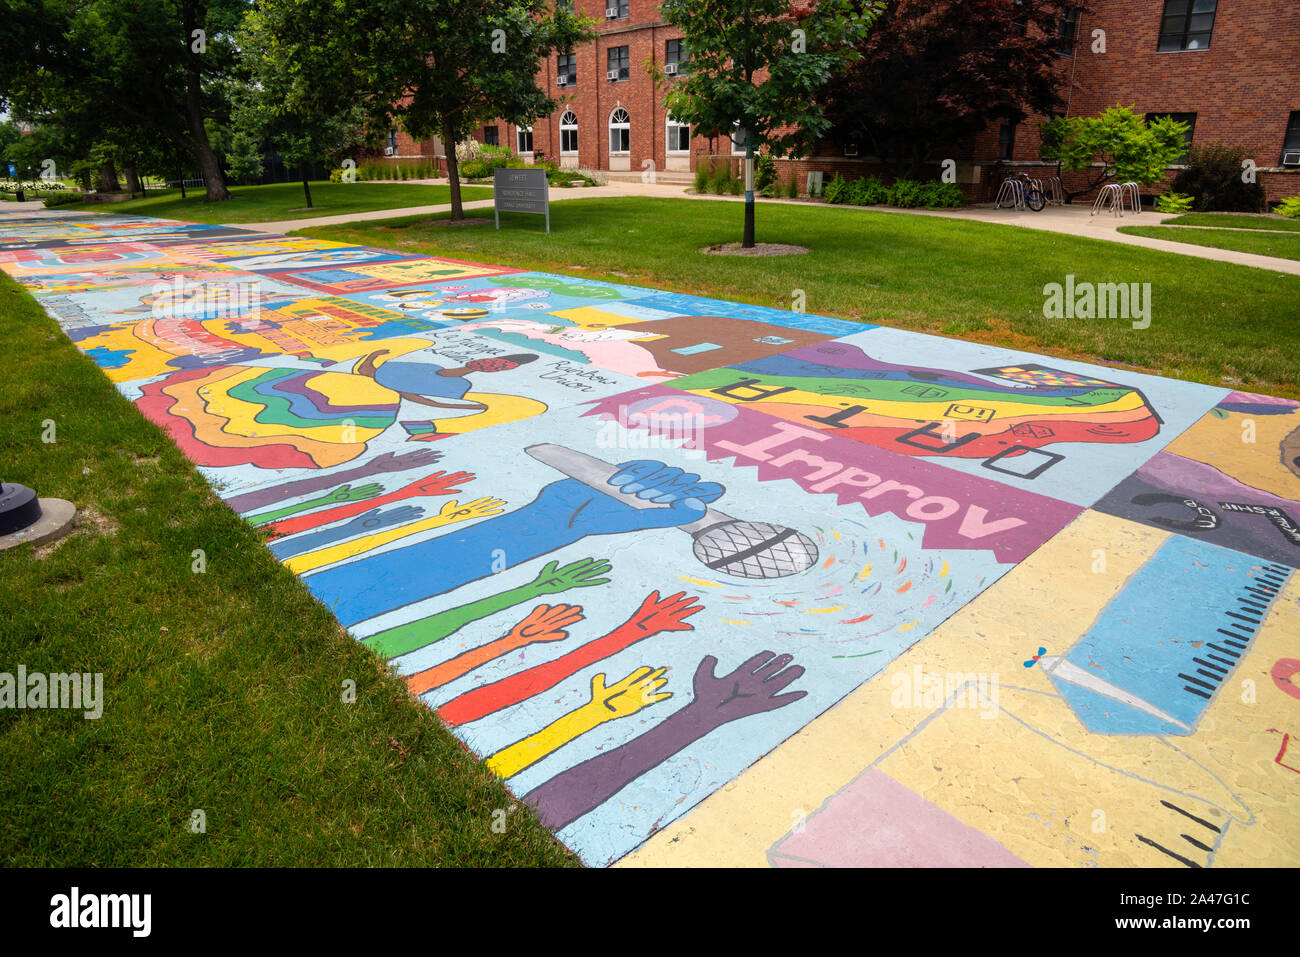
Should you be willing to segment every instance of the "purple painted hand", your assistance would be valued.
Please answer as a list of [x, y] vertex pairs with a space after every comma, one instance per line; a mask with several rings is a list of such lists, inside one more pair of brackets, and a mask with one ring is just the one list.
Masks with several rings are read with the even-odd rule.
[[[730, 674], [720, 678], [715, 675], [717, 659], [710, 655], [701, 660], [694, 677], [694, 696], [692, 702], [632, 740], [559, 773], [524, 796], [525, 801], [535, 807], [542, 822], [557, 831], [603, 804], [634, 780], [728, 722], [752, 715], [782, 708], [807, 696], [805, 691], [784, 692], [787, 687], [805, 673], [803, 667], [790, 664], [793, 656], [765, 651], [755, 655]], [[672, 817], [690, 808], [679, 806]]]

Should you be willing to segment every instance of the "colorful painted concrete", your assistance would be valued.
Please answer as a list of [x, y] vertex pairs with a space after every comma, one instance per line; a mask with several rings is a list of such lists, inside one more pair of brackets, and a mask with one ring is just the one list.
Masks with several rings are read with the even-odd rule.
[[272, 535], [269, 547], [361, 642], [394, 659], [411, 688], [589, 864], [1116, 866], [1300, 864], [1300, 405], [1271, 398], [828, 318], [646, 289], [333, 243], [149, 219], [55, 213], [0, 217], [0, 265], [24, 285], [142, 413], [167, 431], [235, 511]]

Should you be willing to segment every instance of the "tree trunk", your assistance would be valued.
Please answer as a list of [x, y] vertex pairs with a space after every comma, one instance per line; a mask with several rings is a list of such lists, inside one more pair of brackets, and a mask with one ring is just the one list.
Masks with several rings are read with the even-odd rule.
[[119, 182], [114, 164], [110, 161], [100, 165], [98, 192], [119, 192], [121, 187]]
[[458, 159], [455, 154], [456, 146], [455, 132], [452, 127], [450, 120], [444, 119], [442, 126], [442, 135], [447, 162], [451, 210], [451, 221], [461, 220], [465, 218], [462, 204], [459, 177]]
[[186, 193], [184, 181], [184, 170], [180, 170], [178, 175], [178, 179], [182, 200], [186, 200]]
[[299, 170], [306, 200], [306, 207], [310, 209], [313, 205], [310, 191], [308, 173], [308, 164], [306, 159], [301, 159], [299, 165]]
[[747, 249], [755, 247], [755, 205], [753, 188], [754, 184], [754, 164], [752, 142], [748, 131], [746, 131], [746, 149], [744, 165], [745, 187], [745, 215], [742, 247]]
[[[206, 201], [213, 202], [228, 200], [230, 196], [220, 164], [211, 146], [204, 123], [202, 103], [202, 87], [201, 58], [191, 45], [186, 70], [186, 100], [185, 109], [191, 149], [194, 153], [205, 181]], [[182, 13], [185, 37], [192, 37], [193, 29], [205, 25], [197, 22], [197, 14], [190, 4], [185, 4]]]
[[125, 166], [123, 171], [127, 184], [128, 191], [134, 199], [136, 191], [140, 192], [142, 199], [144, 195], [144, 192], [136, 166]]

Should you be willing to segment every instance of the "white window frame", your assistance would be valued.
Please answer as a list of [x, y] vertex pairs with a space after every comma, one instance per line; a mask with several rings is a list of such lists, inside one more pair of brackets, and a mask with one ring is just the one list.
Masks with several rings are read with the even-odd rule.
[[[560, 154], [570, 156], [577, 155], [578, 151], [577, 147], [578, 143], [578, 121], [576, 115], [570, 110], [566, 110], [562, 115], [560, 119]], [[575, 145], [575, 148], [571, 150], [564, 149], [565, 135], [567, 131], [572, 131]], [[572, 123], [565, 122], [566, 118], [572, 118]]]
[[520, 154], [531, 154], [535, 151], [531, 148], [526, 150], [522, 148], [521, 134], [528, 133], [530, 147], [532, 143], [533, 129], [532, 125], [524, 126], [520, 126], [516, 125], [516, 152]]
[[[630, 155], [630, 113], [624, 108], [620, 106], [611, 111], [607, 124], [609, 135], [609, 151], [611, 155]], [[623, 132], [627, 132], [628, 149], [616, 149], [614, 145], [614, 132]], [[616, 122], [615, 117], [621, 113], [626, 119]]]
[[[665, 135], [666, 153], [673, 155], [688, 155], [690, 151], [690, 145], [691, 133], [689, 124], [677, 121], [672, 115], [666, 116]], [[687, 145], [686, 149], [671, 148], [673, 128], [687, 128]]]

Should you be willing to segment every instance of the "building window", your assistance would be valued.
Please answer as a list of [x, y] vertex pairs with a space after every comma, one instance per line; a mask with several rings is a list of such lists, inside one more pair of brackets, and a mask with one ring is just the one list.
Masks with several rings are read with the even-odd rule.
[[1158, 52], [1209, 49], [1217, 5], [1217, 0], [1165, 0], [1158, 43]]
[[560, 149], [562, 154], [576, 154], [578, 150], [578, 123], [576, 115], [571, 111], [565, 111], [560, 118]]
[[574, 0], [557, 0], [555, 5], [557, 13], [574, 13]]
[[672, 39], [666, 41], [665, 50], [665, 64], [678, 64], [679, 71], [688, 63], [688, 57], [683, 39]]
[[533, 131], [531, 126], [525, 127], [521, 126], [517, 128], [517, 148], [516, 152], [521, 154], [533, 152]]
[[387, 132], [385, 142], [385, 155], [396, 155], [397, 147], [397, 134], [395, 130], [391, 130]]
[[630, 118], [628, 112], [621, 107], [616, 109], [610, 114], [609, 123], [609, 140], [611, 153], [630, 153]]
[[484, 127], [484, 142], [486, 145], [497, 146], [499, 145], [498, 127], [494, 125]]
[[612, 47], [607, 52], [607, 78], [611, 80], [628, 80], [630, 75], [630, 55], [628, 46]]
[[557, 56], [557, 80], [563, 77], [563, 85], [568, 86], [576, 85], [578, 77], [576, 54], [571, 53]]
[[1014, 156], [1016, 124], [1004, 120], [1000, 127], [998, 138], [998, 160], [1003, 161], [1010, 161]]
[[1057, 52], [1066, 55], [1072, 55], [1075, 47], [1078, 25], [1081, 11], [1077, 8], [1072, 8], [1065, 11], [1058, 28], [1058, 41]]
[[616, 19], [627, 18], [629, 15], [629, 0], [605, 0], [607, 19]]
[[666, 151], [670, 153], [690, 153], [690, 125], [677, 121], [674, 117], [670, 116], [667, 119]]
[[[1196, 113], [1146, 113], [1145, 120], [1148, 125], [1153, 121], [1160, 118], [1167, 117], [1181, 123], [1186, 124], [1185, 145], [1190, 149], [1192, 144], [1197, 115]], [[1185, 153], [1174, 161], [1174, 165], [1185, 165], [1188, 161], [1188, 154]]]
[[1300, 111], [1292, 111], [1290, 115], [1283, 145], [1283, 154], [1281, 162], [1283, 166], [1300, 166]]

